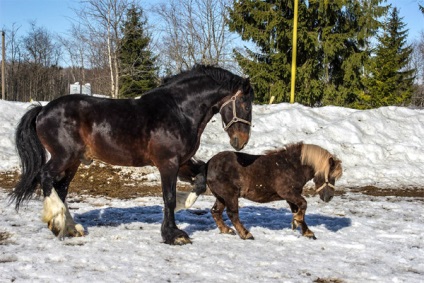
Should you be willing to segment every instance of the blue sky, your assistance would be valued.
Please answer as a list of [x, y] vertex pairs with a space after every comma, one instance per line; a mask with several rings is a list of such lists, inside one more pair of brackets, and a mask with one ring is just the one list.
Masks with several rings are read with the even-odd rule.
[[[14, 22], [17, 26], [21, 26], [21, 32], [28, 30], [30, 26], [29, 22], [35, 20], [38, 26], [44, 27], [50, 31], [62, 35], [66, 35], [67, 31], [70, 27], [72, 22], [76, 17], [72, 8], [77, 8], [80, 0], [0, 0], [0, 29], [10, 29]], [[409, 40], [418, 39], [421, 32], [424, 32], [424, 15], [418, 10], [418, 3], [424, 4], [424, 0], [389, 0], [386, 2], [396, 6], [400, 9], [400, 13], [409, 30]], [[145, 0], [140, 3], [151, 3], [157, 1]]]

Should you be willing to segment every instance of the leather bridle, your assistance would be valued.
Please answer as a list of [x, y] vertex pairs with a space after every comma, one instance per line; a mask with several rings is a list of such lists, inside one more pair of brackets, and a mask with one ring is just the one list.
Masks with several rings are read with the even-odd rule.
[[220, 114], [223, 108], [231, 103], [232, 103], [232, 111], [233, 117], [230, 122], [229, 121], [226, 125], [224, 121], [222, 121], [224, 131], [227, 131], [229, 127], [230, 127], [235, 123], [239, 122], [247, 124], [250, 126], [251, 126], [251, 122], [248, 121], [244, 119], [237, 117], [236, 106], [236, 100], [239, 94], [243, 93], [239, 90], [238, 92], [227, 101], [221, 105], [219, 112]]

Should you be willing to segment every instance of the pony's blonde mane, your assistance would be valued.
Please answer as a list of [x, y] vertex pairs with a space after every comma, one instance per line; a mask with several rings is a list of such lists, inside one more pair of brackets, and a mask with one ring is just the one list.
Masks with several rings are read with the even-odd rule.
[[[313, 167], [316, 174], [321, 174], [326, 177], [329, 176], [338, 179], [342, 176], [342, 170], [341, 161], [327, 151], [323, 148], [319, 146], [311, 144], [303, 144], [301, 154], [301, 163], [304, 165], [308, 165]], [[333, 171], [330, 173], [330, 166], [329, 159], [333, 158], [335, 166]]]

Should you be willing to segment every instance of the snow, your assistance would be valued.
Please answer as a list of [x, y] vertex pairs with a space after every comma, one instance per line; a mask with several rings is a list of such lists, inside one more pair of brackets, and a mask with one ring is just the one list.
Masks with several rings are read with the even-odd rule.
[[[177, 224], [189, 234], [194, 244], [182, 246], [170, 246], [162, 243], [160, 228], [162, 220], [162, 199], [158, 197], [147, 197], [125, 200], [70, 194], [69, 207], [77, 222], [82, 223], [89, 233], [85, 237], [57, 240], [41, 220], [42, 198], [34, 198], [17, 213], [8, 202], [6, 190], [0, 188], [0, 236], [5, 238], [0, 244], [0, 282], [68, 282], [78, 280], [96, 282], [352, 282], [421, 282], [424, 277], [424, 191], [422, 197], [369, 196], [355, 192], [354, 187], [371, 186], [387, 189], [424, 188], [424, 145], [424, 110], [395, 107], [386, 107], [363, 111], [331, 106], [311, 109], [298, 104], [254, 105], [251, 139], [243, 152], [259, 154], [266, 150], [281, 147], [289, 143], [301, 141], [322, 146], [342, 160], [344, 170], [342, 178], [336, 183], [337, 188], [345, 193], [326, 204], [316, 196], [307, 197], [308, 205], [305, 220], [318, 239], [311, 240], [290, 229], [291, 213], [286, 201], [260, 204], [240, 199], [240, 219], [256, 240], [242, 240], [237, 236], [220, 234], [209, 211], [215, 199], [208, 195], [201, 196], [191, 209], [176, 213]], [[19, 161], [14, 148], [14, 128], [30, 104], [0, 101], [0, 172], [11, 171], [18, 169]], [[205, 161], [222, 150], [231, 150], [227, 134], [223, 131], [220, 116], [215, 116], [205, 129], [196, 157]], [[143, 172], [149, 172], [146, 183], [159, 183], [158, 170], [148, 166]], [[224, 213], [226, 223], [231, 224]]]

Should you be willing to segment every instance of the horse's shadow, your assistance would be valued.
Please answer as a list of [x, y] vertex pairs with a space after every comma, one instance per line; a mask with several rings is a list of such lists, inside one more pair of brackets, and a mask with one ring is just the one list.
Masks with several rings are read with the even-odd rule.
[[[101, 226], [118, 226], [122, 224], [140, 223], [155, 224], [161, 224], [163, 219], [163, 212], [162, 207], [158, 205], [148, 206], [122, 208], [116, 208], [110, 207], [102, 209], [96, 209], [80, 214], [75, 214], [75, 220], [87, 228]], [[289, 209], [279, 208], [273, 208], [262, 206], [244, 206], [239, 211], [240, 219], [247, 229], [254, 227], [260, 227], [273, 230], [291, 229], [292, 214]], [[217, 228], [209, 209], [191, 209], [177, 212], [175, 215], [176, 223], [180, 226], [190, 235], [197, 231], [209, 231]], [[328, 216], [321, 214], [311, 214], [306, 214], [305, 219], [309, 227], [324, 225], [326, 229], [335, 232], [341, 229], [351, 226], [351, 218]], [[225, 223], [231, 227], [233, 227], [225, 212], [223, 215]]]

